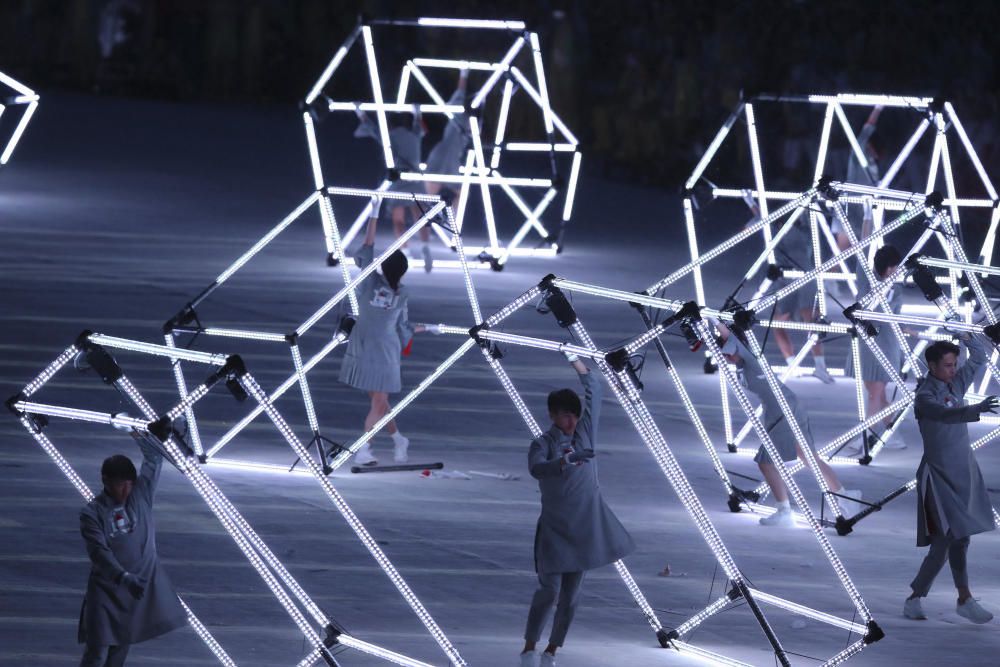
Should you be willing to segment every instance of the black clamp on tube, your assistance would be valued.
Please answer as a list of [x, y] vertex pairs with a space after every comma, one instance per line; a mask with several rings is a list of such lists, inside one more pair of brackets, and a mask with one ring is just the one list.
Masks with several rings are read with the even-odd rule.
[[165, 335], [172, 333], [175, 329], [185, 326], [194, 322], [198, 324], [198, 328], [201, 328], [196, 312], [192, 303], [189, 302], [176, 314], [162, 325], [162, 330]]
[[194, 452], [184, 439], [179, 431], [175, 428], [172, 420], [166, 414], [159, 419], [150, 423], [147, 428], [150, 434], [156, 438], [161, 445], [173, 436], [176, 443], [186, 457], [190, 457], [194, 456]]
[[828, 201], [833, 202], [838, 201], [840, 194], [832, 185], [834, 180], [832, 176], [824, 175], [817, 182], [816, 189], [820, 196], [821, 196]]
[[766, 271], [766, 276], [768, 280], [775, 281], [781, 278], [784, 274], [784, 269], [777, 265], [769, 264]]
[[566, 329], [577, 322], [577, 316], [575, 311], [563, 292], [558, 287], [550, 286], [546, 298], [546, 305], [555, 317], [559, 326]]
[[625, 372], [635, 384], [640, 391], [645, 387], [639, 379], [635, 369], [630, 362], [630, 355], [627, 349], [623, 348], [605, 354], [605, 360], [614, 371], [619, 372]]
[[5, 401], [5, 405], [9, 411], [18, 416], [24, 414], [14, 405], [17, 403], [24, 400], [26, 398], [23, 391], [12, 396]]
[[854, 303], [843, 311], [844, 317], [854, 325], [855, 335], [859, 334], [863, 331], [865, 336], [870, 338], [876, 336], [878, 332], [877, 328], [870, 322], [861, 320], [855, 315], [855, 311], [859, 310], [860, 304]]
[[867, 632], [863, 639], [864, 644], [868, 645], [877, 642], [885, 637], [885, 633], [874, 620], [871, 620], [866, 624]]
[[489, 354], [491, 358], [498, 360], [504, 357], [498, 346], [491, 341], [480, 336], [480, 332], [489, 328], [484, 322], [469, 329], [469, 336], [484, 350]]
[[928, 301], [935, 301], [943, 296], [943, 290], [937, 282], [933, 273], [925, 267], [920, 265], [916, 265], [911, 274], [914, 282], [922, 292]]
[[927, 195], [924, 203], [925, 207], [937, 211], [941, 211], [943, 208], [943, 203], [944, 199], [942, 194], [938, 191], [934, 191]]
[[76, 339], [75, 345], [82, 350], [87, 365], [96, 372], [106, 384], [112, 384], [121, 378], [124, 374], [114, 358], [101, 346], [91, 342], [89, 338], [94, 332], [85, 329]]
[[1000, 322], [983, 327], [983, 334], [987, 336], [992, 341], [994, 345], [1000, 345]]
[[338, 327], [337, 333], [343, 333], [345, 338], [349, 338], [350, 335], [356, 323], [356, 319], [350, 315], [346, 315], [342, 317]]

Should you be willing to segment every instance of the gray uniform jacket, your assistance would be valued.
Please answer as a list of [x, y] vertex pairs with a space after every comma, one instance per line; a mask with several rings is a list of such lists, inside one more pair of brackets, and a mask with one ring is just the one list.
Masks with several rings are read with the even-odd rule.
[[[814, 269], [811, 227], [805, 220], [801, 219], [791, 223], [793, 226], [779, 242], [775, 249], [775, 257], [777, 265], [789, 269], [807, 271]], [[815, 298], [816, 290], [815, 283], [808, 283], [782, 299], [778, 305], [777, 312], [783, 312], [796, 313], [803, 309], [812, 308]], [[770, 288], [775, 291], [791, 283], [792, 279], [782, 277]]]
[[[339, 380], [361, 390], [393, 393], [401, 391], [400, 359], [402, 349], [412, 337], [414, 329], [408, 320], [408, 290], [402, 284], [394, 291], [384, 277], [376, 271], [364, 279], [357, 290], [359, 310], [357, 321], [352, 331], [340, 370]], [[362, 269], [373, 261], [374, 247], [370, 245], [363, 245], [354, 258], [357, 266]]]
[[985, 364], [986, 354], [981, 344], [975, 338], [965, 344], [969, 351], [968, 360], [958, 371], [950, 385], [929, 375], [916, 391], [915, 412], [924, 446], [924, 452], [917, 471], [918, 511], [917, 546], [926, 546], [931, 543], [925, 502], [934, 502], [942, 525], [934, 528], [957, 539], [995, 529], [992, 507], [982, 475], [971, 446], [967, 423], [979, 421], [979, 414], [975, 407], [965, 405], [964, 397], [977, 372]]
[[[441, 140], [430, 150], [427, 162], [427, 172], [432, 173], [458, 175], [460, 166], [465, 162], [466, 151], [470, 138], [470, 133], [468, 120], [465, 113], [455, 115], [446, 123]], [[448, 101], [448, 105], [460, 105], [465, 103], [465, 90], [457, 89]]]
[[[866, 123], [857, 137], [858, 142], [865, 154], [868, 164], [867, 169], [860, 164], [852, 148], [849, 152], [846, 182], [864, 185], [878, 185], [880, 178], [877, 157], [869, 150], [867, 145], [876, 129], [875, 125]], [[846, 211], [848, 219], [856, 235], [860, 234], [864, 216], [864, 209], [862, 204], [846, 204]], [[834, 233], [841, 232], [841, 222], [835, 218], [832, 227]]]
[[[904, 364], [904, 354], [889, 324], [882, 323], [874, 340], [892, 364], [896, 371], [900, 372]], [[863, 341], [859, 341], [861, 379], [865, 381], [889, 383], [891, 379], [888, 373]], [[892, 313], [899, 314], [903, 304], [901, 289], [895, 284], [886, 295]], [[859, 257], [856, 272], [858, 291], [859, 295], [867, 294], [871, 288], [860, 262], [865, 261], [864, 257]], [[850, 353], [848, 366], [852, 375], [857, 378], [857, 371], [853, 367], [853, 355]]]
[[536, 572], [555, 573], [584, 571], [615, 562], [632, 552], [635, 547], [633, 540], [602, 498], [598, 482], [596, 459], [578, 465], [563, 463], [562, 459], [567, 452], [594, 449], [600, 412], [601, 384], [593, 372], [579, 375], [585, 390], [584, 409], [574, 434], [569, 437], [554, 425], [531, 443], [528, 456], [530, 474], [538, 480], [542, 507], [536, 530], [534, 550]]
[[[424, 132], [421, 120], [421, 116], [419, 112], [413, 114], [413, 123], [411, 128], [397, 126], [389, 130], [390, 148], [398, 171], [420, 172], [421, 145]], [[381, 142], [378, 126], [365, 115], [354, 132], [354, 138], [370, 138]], [[388, 190], [395, 192], [424, 193], [425, 189], [422, 181], [410, 181], [399, 179], [392, 183]], [[383, 204], [389, 209], [409, 204], [408, 200], [386, 199]]]
[[[745, 363], [742, 373], [747, 389], [757, 395], [763, 409], [762, 420], [783, 461], [794, 461], [797, 457], [797, 444], [791, 427], [785, 418], [777, 398], [773, 394], [760, 365], [747, 348], [739, 342], [739, 352]], [[804, 407], [800, 405], [794, 392], [779, 381], [779, 387], [810, 447], [813, 443], [808, 414]], [[759, 463], [774, 463], [762, 445], [753, 459]]]
[[[78, 641], [92, 645], [118, 645], [131, 644], [151, 639], [187, 624], [186, 614], [168, 577], [158, 560], [152, 506], [162, 461], [161, 453], [140, 440], [144, 458], [140, 474], [123, 507], [103, 491], [80, 511], [80, 528], [91, 563], [91, 570], [80, 620]], [[145, 593], [141, 600], [134, 600], [121, 580], [126, 572], [136, 576], [145, 584]]]

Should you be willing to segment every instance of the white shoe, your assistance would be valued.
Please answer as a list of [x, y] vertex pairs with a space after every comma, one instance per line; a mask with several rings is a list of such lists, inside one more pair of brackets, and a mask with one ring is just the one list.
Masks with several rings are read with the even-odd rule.
[[811, 375], [819, 380], [825, 384], [834, 384], [835, 382], [834, 378], [830, 375], [826, 369], [816, 367], [813, 371]]
[[538, 663], [537, 657], [537, 653], [533, 651], [527, 651], [520, 654], [520, 667], [536, 667]]
[[845, 496], [851, 500], [839, 496], [837, 500], [845, 517], [849, 518], [854, 516], [863, 510], [866, 506], [856, 501], [860, 500], [863, 494], [861, 490], [848, 490], [846, 489], [840, 492], [840, 496]]
[[759, 520], [760, 525], [769, 526], [777, 526], [790, 527], [794, 526], [794, 518], [791, 509], [781, 508], [769, 516], [761, 517]]
[[920, 597], [914, 598], [907, 598], [904, 603], [903, 612], [904, 617], [913, 620], [926, 620], [927, 618], [923, 611]]
[[372, 453], [369, 443], [366, 443], [360, 447], [354, 456], [354, 461], [356, 465], [365, 466], [372, 466], [377, 465], [377, 460]]
[[983, 608], [978, 604], [978, 600], [974, 598], [969, 598], [963, 603], [956, 604], [956, 612], [961, 616], [969, 620], [974, 623], [982, 624], [990, 622], [993, 618], [993, 614]]
[[547, 652], [543, 652], [540, 657], [539, 667], [556, 667], [556, 659], [554, 655]]
[[405, 436], [401, 436], [400, 441], [394, 445], [394, 463], [403, 464], [408, 462], [408, 457], [407, 450], [408, 452], [409, 441]]
[[430, 248], [429, 244], [424, 244], [421, 251], [424, 264], [424, 270], [428, 273], [432, 271], [433, 265], [433, 259]]

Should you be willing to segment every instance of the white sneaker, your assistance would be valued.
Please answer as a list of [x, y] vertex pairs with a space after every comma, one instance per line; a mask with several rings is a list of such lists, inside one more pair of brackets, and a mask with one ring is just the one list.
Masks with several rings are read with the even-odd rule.
[[813, 371], [811, 375], [819, 380], [825, 384], [834, 384], [835, 382], [834, 378], [830, 375], [826, 369], [816, 367]]
[[963, 603], [956, 604], [956, 613], [974, 623], [981, 624], [990, 622], [993, 618], [993, 614], [983, 608], [978, 604], [978, 600], [974, 598], [969, 598]]
[[904, 603], [903, 613], [904, 617], [913, 620], [926, 620], [927, 618], [923, 611], [920, 597], [914, 598], [907, 598]]
[[533, 651], [528, 651], [520, 654], [520, 667], [536, 667], [538, 663], [537, 657], [537, 653]]
[[408, 452], [409, 441], [405, 436], [401, 436], [398, 442], [394, 445], [394, 463], [403, 464], [408, 462], [408, 457], [407, 450]]
[[354, 461], [356, 465], [365, 466], [372, 466], [377, 465], [377, 460], [372, 453], [369, 443], [366, 443], [360, 447], [354, 456]]
[[863, 494], [861, 490], [845, 490], [839, 492], [841, 496], [845, 496], [851, 500], [839, 496], [837, 499], [844, 516], [849, 518], [854, 516], [863, 510], [866, 506], [856, 501], [860, 500]]
[[422, 247], [422, 256], [424, 264], [424, 270], [428, 273], [432, 271], [433, 265], [433, 259], [430, 248], [429, 244], [424, 244]]
[[759, 520], [760, 525], [769, 526], [777, 526], [790, 527], [794, 526], [794, 518], [790, 508], [781, 508], [769, 516], [761, 517]]
[[556, 659], [554, 655], [547, 652], [543, 652], [540, 657], [539, 667], [556, 667]]

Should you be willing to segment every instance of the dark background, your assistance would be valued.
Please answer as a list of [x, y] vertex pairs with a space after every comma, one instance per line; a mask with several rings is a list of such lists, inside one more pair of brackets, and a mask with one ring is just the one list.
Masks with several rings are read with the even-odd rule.
[[[554, 107], [583, 141], [590, 172], [609, 178], [674, 188], [682, 181], [742, 92], [879, 92], [946, 97], [955, 104], [989, 172], [999, 161], [993, 124], [1000, 94], [994, 40], [1000, 5], [993, 2], [937, 2], [894, 0], [876, 2], [752, 1], [634, 1], [562, 2], [517, 0], [407, 3], [382, 1], [276, 0], [6, 0], [0, 3], [0, 68], [43, 92], [57, 89], [166, 100], [292, 105], [301, 99], [362, 12], [372, 17], [448, 16], [478, 18], [521, 18], [540, 34]], [[455, 31], [410, 31], [379, 43], [379, 53], [468, 53], [476, 30], [451, 43], [415, 44], [414, 39], [441, 39]], [[122, 18], [127, 40], [102, 58], [98, 37], [102, 14], [112, 7]], [[788, 118], [784, 132], [791, 137], [801, 130]], [[778, 154], [782, 146], [771, 136], [769, 143]]]

